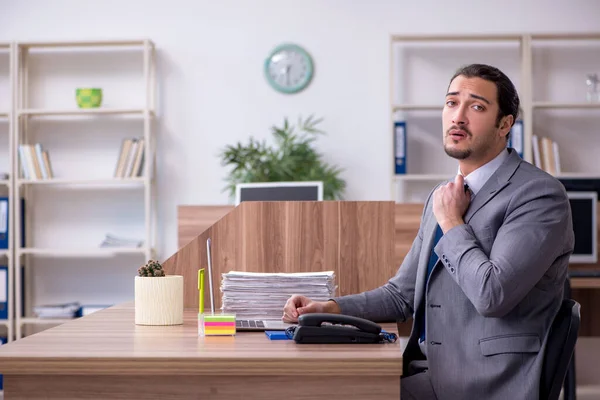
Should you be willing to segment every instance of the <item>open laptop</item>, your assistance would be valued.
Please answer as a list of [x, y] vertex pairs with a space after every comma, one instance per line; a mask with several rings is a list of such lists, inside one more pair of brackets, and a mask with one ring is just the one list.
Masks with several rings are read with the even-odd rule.
[[[277, 330], [285, 330], [291, 326], [296, 324], [285, 323], [280, 319], [273, 320], [267, 319], [240, 319], [236, 318], [236, 331], [254, 331]], [[208, 267], [209, 287], [210, 307], [212, 313], [215, 314], [215, 305], [212, 278], [212, 262], [211, 243], [211, 239], [207, 238], [207, 257]]]

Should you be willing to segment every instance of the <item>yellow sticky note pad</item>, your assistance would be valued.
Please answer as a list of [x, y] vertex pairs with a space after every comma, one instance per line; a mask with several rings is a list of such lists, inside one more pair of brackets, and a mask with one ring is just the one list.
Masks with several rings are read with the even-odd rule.
[[217, 314], [213, 315], [198, 313], [198, 328], [199, 336], [209, 336], [236, 335], [236, 318], [235, 314]]

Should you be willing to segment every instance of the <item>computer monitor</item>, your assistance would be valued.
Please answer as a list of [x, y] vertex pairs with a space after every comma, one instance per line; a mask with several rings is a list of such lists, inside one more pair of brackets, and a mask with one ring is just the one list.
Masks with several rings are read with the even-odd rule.
[[568, 192], [596, 192], [600, 199], [600, 179], [593, 177], [588, 177], [582, 176], [580, 177], [571, 177], [567, 178], [563, 177], [560, 177], [559, 180], [563, 185]]
[[574, 250], [570, 258], [570, 263], [597, 263], [597, 213], [598, 195], [596, 191], [590, 192], [579, 191], [575, 192], [567, 191], [572, 213], [573, 227], [575, 239]]
[[236, 189], [235, 206], [239, 205], [242, 201], [323, 201], [323, 181], [300, 181], [298, 182], [272, 182], [250, 183], [241, 183], [236, 185]]

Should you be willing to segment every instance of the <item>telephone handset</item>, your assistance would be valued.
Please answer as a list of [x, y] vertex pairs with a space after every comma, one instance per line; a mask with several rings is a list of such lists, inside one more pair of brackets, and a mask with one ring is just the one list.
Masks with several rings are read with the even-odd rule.
[[379, 325], [371, 321], [356, 317], [346, 315], [323, 313], [302, 314], [298, 319], [298, 325], [293, 327], [293, 340], [297, 343], [379, 343], [385, 341], [395, 341], [397, 337], [395, 334], [384, 333]]

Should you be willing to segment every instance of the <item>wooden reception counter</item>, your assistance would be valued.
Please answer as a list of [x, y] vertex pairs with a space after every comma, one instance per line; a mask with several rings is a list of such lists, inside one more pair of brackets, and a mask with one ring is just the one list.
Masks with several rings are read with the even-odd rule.
[[[337, 399], [398, 399], [400, 395], [400, 377], [402, 373], [402, 351], [406, 340], [399, 340], [395, 343], [356, 345], [301, 345], [289, 340], [270, 341], [263, 332], [240, 332], [234, 337], [197, 337], [197, 312], [186, 310], [183, 326], [135, 326], [133, 302], [110, 308], [21, 339], [0, 347], [0, 373], [4, 375], [4, 399], [134, 399], [138, 398], [193, 399], [255, 399], [268, 400], [320, 398]], [[396, 333], [394, 324], [383, 324], [384, 329]]]

